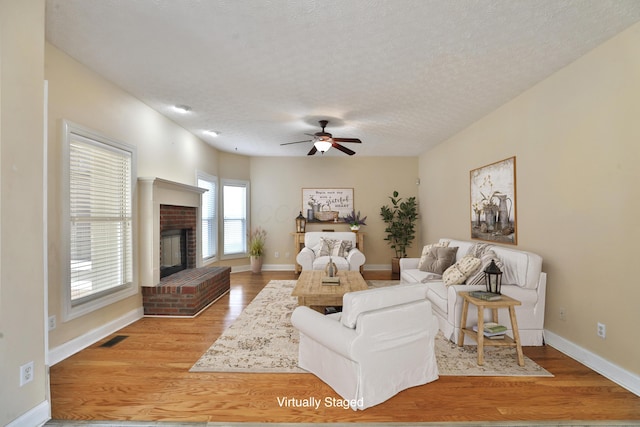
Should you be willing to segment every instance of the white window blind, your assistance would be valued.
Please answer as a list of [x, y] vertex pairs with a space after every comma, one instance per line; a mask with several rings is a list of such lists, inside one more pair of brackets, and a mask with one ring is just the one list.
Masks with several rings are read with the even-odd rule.
[[217, 196], [217, 178], [200, 172], [198, 174], [198, 187], [209, 190], [202, 194], [202, 237], [201, 241], [202, 245], [202, 255], [203, 259], [215, 258], [217, 255], [217, 210], [216, 206]]
[[225, 182], [223, 185], [223, 214], [224, 218], [223, 223], [223, 250], [225, 255], [245, 254], [247, 250], [247, 184], [242, 182], [238, 183]]
[[132, 153], [128, 151], [73, 133], [69, 137], [69, 185], [70, 257], [70, 289], [71, 305], [74, 306], [116, 291], [132, 283], [133, 278], [132, 221], [133, 214], [132, 185]]

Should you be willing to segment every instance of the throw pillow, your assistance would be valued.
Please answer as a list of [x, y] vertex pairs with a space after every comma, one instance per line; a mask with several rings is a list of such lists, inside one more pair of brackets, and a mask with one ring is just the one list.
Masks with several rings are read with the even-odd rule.
[[468, 255], [472, 256], [476, 258], [481, 258], [482, 255], [493, 247], [493, 245], [489, 243], [476, 243], [470, 247], [466, 255]]
[[486, 250], [480, 257], [481, 262], [481, 266], [478, 271], [467, 278], [466, 283], [468, 285], [485, 285], [485, 276], [484, 271], [490, 264], [493, 259], [495, 263], [501, 271], [504, 271], [504, 266], [498, 257], [496, 253], [492, 250]]
[[320, 238], [321, 246], [318, 256], [330, 256], [345, 257], [352, 248], [352, 241], [347, 241], [330, 239]]
[[420, 260], [418, 264], [418, 269], [422, 271], [426, 271], [422, 269], [422, 267], [431, 248], [436, 246], [441, 247], [448, 247], [449, 243], [449, 241], [444, 241], [446, 242], [441, 242], [424, 246], [422, 251]]
[[346, 257], [353, 247], [353, 245], [351, 241], [346, 240], [342, 240], [339, 245], [335, 245], [334, 248], [334, 256], [342, 257]]
[[443, 282], [448, 286], [452, 285], [463, 284], [468, 277], [476, 272], [481, 265], [481, 259], [467, 255], [447, 269], [443, 274]]
[[458, 247], [445, 247], [435, 246], [437, 247], [432, 247], [426, 257], [421, 270], [437, 274], [441, 274], [455, 262]]

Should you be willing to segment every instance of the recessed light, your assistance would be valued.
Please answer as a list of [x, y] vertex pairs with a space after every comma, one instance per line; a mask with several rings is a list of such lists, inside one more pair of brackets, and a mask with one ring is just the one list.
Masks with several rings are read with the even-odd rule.
[[220, 132], [213, 130], [205, 130], [204, 133], [210, 136], [215, 137], [219, 136], [220, 134]]
[[176, 105], [172, 108], [176, 111], [180, 113], [187, 113], [191, 111], [191, 107], [190, 107], [186, 105]]

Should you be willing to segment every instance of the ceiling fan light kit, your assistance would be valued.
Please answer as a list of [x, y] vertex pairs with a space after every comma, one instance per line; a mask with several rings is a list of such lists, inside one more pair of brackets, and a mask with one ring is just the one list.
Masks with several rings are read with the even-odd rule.
[[312, 142], [313, 146], [307, 155], [314, 155], [318, 151], [323, 154], [332, 147], [349, 155], [355, 155], [354, 151], [338, 143], [340, 142], [347, 143], [361, 143], [361, 140], [354, 138], [334, 138], [331, 133], [325, 132], [325, 128], [329, 122], [326, 120], [320, 120], [319, 123], [322, 128], [322, 130], [313, 134], [305, 134], [313, 137], [313, 139], [280, 144], [281, 145], [288, 145], [306, 142]]
[[314, 142], [314, 146], [319, 152], [323, 153], [327, 151], [331, 148], [332, 144], [332, 142], [328, 139], [327, 139], [322, 138], [317, 140]]

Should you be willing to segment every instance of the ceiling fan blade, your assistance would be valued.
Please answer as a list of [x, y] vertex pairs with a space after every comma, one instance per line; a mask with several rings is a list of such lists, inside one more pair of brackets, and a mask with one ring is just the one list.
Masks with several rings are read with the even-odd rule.
[[293, 142], [279, 144], [282, 146], [285, 145], [288, 145], [300, 143], [310, 142], [313, 140], [304, 140], [303, 141], [299, 141]]
[[314, 145], [310, 151], [309, 151], [307, 155], [311, 156], [312, 155], [316, 154], [317, 150], [318, 151], [316, 147]]
[[354, 155], [355, 153], [355, 152], [341, 145], [336, 143], [334, 138], [334, 141], [331, 146], [349, 155]]
[[356, 143], [360, 143], [363, 142], [359, 139], [355, 138], [335, 138], [334, 136], [333, 141], [338, 142]]

